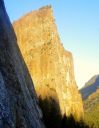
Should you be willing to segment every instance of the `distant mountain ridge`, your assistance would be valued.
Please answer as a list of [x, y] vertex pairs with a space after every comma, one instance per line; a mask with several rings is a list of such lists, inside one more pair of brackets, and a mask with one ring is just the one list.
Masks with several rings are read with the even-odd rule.
[[97, 75], [93, 76], [88, 82], [87, 81], [85, 85], [80, 91], [82, 95], [83, 100], [87, 99], [92, 93], [96, 92], [96, 91], [99, 87], [99, 75]]
[[85, 83], [85, 87], [87, 87], [95, 83], [97, 79], [98, 77], [99, 79], [99, 75], [96, 75], [92, 77], [89, 81]]

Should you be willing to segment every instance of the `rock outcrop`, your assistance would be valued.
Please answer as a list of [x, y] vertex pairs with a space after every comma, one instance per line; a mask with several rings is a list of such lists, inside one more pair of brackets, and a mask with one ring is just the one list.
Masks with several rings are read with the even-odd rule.
[[24, 61], [23, 60], [19, 49], [17, 43], [16, 37], [12, 26], [8, 17], [5, 9], [3, 0], [0, 0], [0, 128], [44, 128], [44, 126], [41, 120], [42, 116], [42, 114], [38, 106], [37, 96], [36, 96], [33, 84]]
[[74, 76], [73, 60], [72, 55], [72, 54], [64, 49], [61, 43], [57, 30], [53, 16], [52, 9], [50, 6], [47, 6], [35, 11], [29, 13], [13, 23], [14, 29], [16, 33], [18, 41], [18, 44], [26, 63], [32, 78], [34, 82], [35, 87], [38, 97], [39, 97], [44, 100], [45, 99], [54, 99], [55, 102], [56, 100], [56, 104], [59, 104], [60, 111], [62, 115], [66, 114], [66, 116], [68, 116], [72, 114], [77, 120], [81, 119], [83, 116], [83, 108], [81, 96], [79, 92], [78, 91]]

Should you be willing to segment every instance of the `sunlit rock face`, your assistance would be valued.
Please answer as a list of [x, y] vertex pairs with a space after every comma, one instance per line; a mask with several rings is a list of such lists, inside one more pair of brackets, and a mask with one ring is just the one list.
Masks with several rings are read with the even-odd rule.
[[41, 120], [42, 120], [42, 114], [38, 106], [38, 102], [37, 99], [33, 85], [32, 80], [29, 74], [26, 66], [23, 60], [19, 49], [16, 41], [16, 37], [11, 24], [5, 10], [4, 4], [3, 0], [0, 0], [0, 128], [44, 128], [44, 126]]
[[52, 97], [58, 103], [59, 103], [60, 110], [62, 115], [66, 114], [68, 117], [71, 113], [78, 120], [82, 118], [83, 116], [83, 108], [81, 96], [78, 91], [74, 76], [73, 60], [70, 52], [66, 51], [62, 45], [58, 34], [57, 29], [53, 15], [52, 9], [50, 6], [46, 6], [36, 11], [31, 12], [23, 17], [17, 21], [14, 22], [13, 25], [17, 36], [18, 44], [27, 65], [32, 78], [34, 82], [35, 87], [38, 97], [40, 97], [43, 99]]

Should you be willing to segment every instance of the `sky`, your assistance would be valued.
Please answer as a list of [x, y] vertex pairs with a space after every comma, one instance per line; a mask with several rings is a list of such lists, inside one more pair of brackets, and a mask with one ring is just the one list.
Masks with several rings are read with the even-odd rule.
[[18, 19], [19, 18], [23, 15], [33, 10], [35, 10], [43, 6], [50, 5], [52, 6], [54, 15], [58, 29], [59, 34], [62, 42], [65, 49], [71, 51], [73, 55], [74, 61], [74, 65], [75, 77], [78, 87], [80, 88], [93, 76], [97, 74], [99, 74], [99, 58], [98, 60], [99, 54], [99, 0], [5, 0], [5, 4], [8, 14], [10, 18], [11, 22]]

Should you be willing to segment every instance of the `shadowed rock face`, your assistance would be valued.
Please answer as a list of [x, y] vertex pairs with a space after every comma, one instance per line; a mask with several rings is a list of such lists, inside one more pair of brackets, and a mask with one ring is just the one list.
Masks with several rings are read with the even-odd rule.
[[73, 61], [71, 53], [65, 50], [62, 45], [60, 40], [59, 37], [53, 16], [51, 7], [47, 6], [36, 11], [34, 11], [24, 16], [13, 24], [17, 36], [18, 42], [18, 44], [26, 63], [32, 78], [34, 82], [35, 87], [38, 97], [43, 100], [46, 101], [46, 99], [53, 99], [59, 106], [61, 115], [67, 114], [65, 115], [69, 116], [71, 114], [78, 120], [82, 118], [83, 116], [83, 108], [81, 96], [78, 91], [75, 80], [74, 76]]
[[20, 53], [20, 51], [17, 45], [16, 37], [13, 29], [8, 17], [5, 9], [3, 0], [0, 0], [0, 128], [44, 128], [42, 121], [41, 123], [42, 114], [38, 106], [38, 103], [34, 88], [32, 81], [25, 64]]

